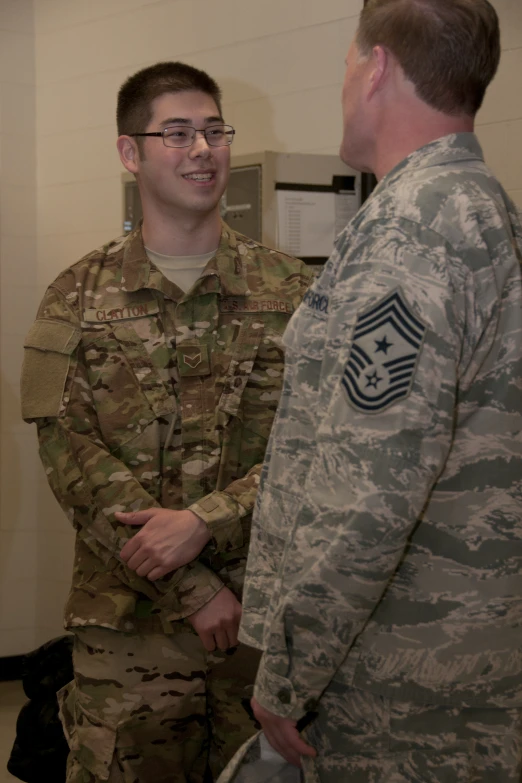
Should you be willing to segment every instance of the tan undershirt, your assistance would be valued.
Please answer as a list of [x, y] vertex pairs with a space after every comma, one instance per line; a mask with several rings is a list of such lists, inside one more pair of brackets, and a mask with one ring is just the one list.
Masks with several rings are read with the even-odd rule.
[[211, 252], [202, 255], [180, 256], [170, 256], [157, 253], [145, 247], [147, 255], [151, 262], [155, 264], [165, 276], [170, 281], [174, 283], [185, 293], [192, 287], [211, 258], [213, 258], [217, 249]]

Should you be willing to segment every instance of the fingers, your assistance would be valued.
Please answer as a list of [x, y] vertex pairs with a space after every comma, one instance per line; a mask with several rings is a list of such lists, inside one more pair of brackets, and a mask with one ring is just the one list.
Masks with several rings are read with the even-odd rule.
[[225, 650], [235, 647], [239, 644], [238, 636], [241, 613], [239, 610], [232, 618], [222, 619], [220, 625], [214, 628], [214, 636], [216, 640], [218, 649]]
[[301, 756], [307, 756], [314, 757], [317, 755], [317, 751], [311, 746], [306, 743], [299, 734], [296, 729], [294, 736], [292, 740], [292, 748]]
[[154, 581], [163, 577], [172, 570], [171, 567], [159, 566], [156, 559], [150, 556], [144, 552], [143, 548], [140, 548], [135, 554], [126, 561], [128, 566], [131, 570], [135, 571], [138, 576], [147, 578], [151, 581]]
[[[150, 555], [144, 548], [138, 540], [135, 546], [134, 551], [126, 560], [127, 564], [132, 570], [136, 571], [145, 561], [150, 560]], [[156, 564], [151, 562], [151, 568]], [[123, 549], [121, 554], [122, 558]], [[139, 575], [143, 575], [141, 572]], [[135, 539], [132, 541], [135, 542]]]
[[241, 605], [232, 592], [223, 585], [210, 601], [187, 618], [200, 638], [206, 649], [211, 653], [218, 646], [222, 651], [238, 645], [238, 633], [241, 614]]
[[304, 742], [295, 728], [287, 727], [279, 730], [270, 726], [264, 729], [266, 736], [272, 746], [290, 763], [301, 768], [301, 756], [307, 756], [315, 757], [317, 754], [314, 748], [308, 745]]
[[216, 648], [215, 639], [213, 633], [208, 631], [199, 631], [198, 634], [205, 648], [209, 652], [213, 652]]
[[138, 576], [143, 577], [150, 579], [149, 573], [155, 568], [155, 563], [151, 559], [147, 558], [138, 566], [136, 568], [132, 567], [132, 570], [134, 570]]
[[166, 571], [157, 565], [157, 564], [143, 548], [139, 540], [133, 538], [125, 545], [121, 551], [120, 556], [130, 569], [134, 571], [138, 576], [147, 578], [153, 580], [159, 578], [154, 572], [161, 572], [161, 576], [165, 575]]
[[146, 575], [149, 580], [154, 581], [162, 578], [168, 574], [173, 568], [162, 567], [156, 566]]
[[301, 761], [299, 753], [291, 746], [283, 741], [282, 735], [267, 728], [264, 728], [264, 733], [270, 744], [286, 761], [297, 767], [301, 767]]
[[115, 512], [115, 517], [122, 523], [130, 525], [145, 525], [153, 515], [153, 509], [149, 509], [136, 512]]
[[[120, 556], [123, 561], [129, 563], [130, 559], [138, 552], [141, 545], [139, 540], [135, 537], [126, 542], [120, 553]], [[138, 563], [138, 566], [141, 561], [141, 559]]]
[[237, 646], [237, 628], [234, 633], [229, 631], [226, 626], [218, 627], [213, 626], [205, 628], [193, 626], [207, 651], [213, 652], [216, 648], [220, 650], [225, 651], [233, 647]]
[[317, 754], [314, 748], [307, 744], [301, 737], [294, 720], [278, 716], [270, 712], [259, 704], [254, 697], [251, 702], [253, 711], [255, 716], [261, 724], [268, 741], [288, 762], [296, 766], [301, 767], [301, 756], [316, 756]]
[[239, 616], [236, 621], [235, 619], [228, 628], [227, 632], [229, 644], [229, 648], [237, 646], [239, 642], [238, 637], [240, 618]]
[[225, 629], [218, 629], [214, 631], [214, 637], [216, 644], [217, 648], [225, 652], [229, 647], [234, 646], [230, 644], [228, 635]]
[[225, 651], [238, 645], [238, 627], [236, 626], [232, 629], [224, 625], [219, 627], [212, 627], [204, 629], [200, 628], [195, 628], [207, 651], [211, 652], [217, 649]]

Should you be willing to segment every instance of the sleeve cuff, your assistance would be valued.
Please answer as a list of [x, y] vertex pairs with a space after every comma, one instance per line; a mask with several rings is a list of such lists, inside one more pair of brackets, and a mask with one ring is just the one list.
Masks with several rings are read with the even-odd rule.
[[221, 491], [215, 491], [191, 505], [189, 509], [206, 523], [212, 538], [212, 542], [217, 552], [230, 551], [241, 547], [244, 543], [242, 527], [239, 520], [249, 512], [230, 495]]
[[250, 647], [263, 651], [264, 649], [262, 642], [262, 639], [257, 638], [256, 636], [252, 634], [245, 628], [242, 620], [239, 628], [238, 637], [239, 641]]
[[215, 573], [196, 562], [193, 567], [185, 567], [185, 572], [181, 581], [177, 581], [156, 603], [156, 606], [166, 609], [169, 613], [166, 619], [170, 621], [177, 621], [192, 615], [210, 601], [223, 587], [223, 583]]
[[254, 697], [264, 708], [280, 717], [298, 720], [308, 711], [303, 704], [299, 704], [295, 691], [292, 684], [288, 679], [278, 675], [266, 668], [262, 659], [258, 672], [254, 689]]
[[[262, 658], [258, 671], [254, 691], [254, 697], [264, 708], [279, 716], [297, 721], [308, 713], [315, 712], [317, 709], [322, 688], [315, 691], [308, 685], [313, 682], [313, 676], [301, 678], [303, 685], [298, 682], [294, 683], [287, 678], [273, 672], [267, 665], [267, 654], [265, 653]], [[315, 692], [317, 696], [311, 695]]]

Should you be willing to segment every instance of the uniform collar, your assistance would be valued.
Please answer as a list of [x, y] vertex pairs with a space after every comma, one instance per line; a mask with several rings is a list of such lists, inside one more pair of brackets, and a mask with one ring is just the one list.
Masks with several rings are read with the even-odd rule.
[[379, 192], [390, 185], [395, 184], [403, 178], [410, 176], [412, 172], [422, 169], [458, 162], [473, 160], [484, 162], [483, 152], [475, 133], [458, 133], [445, 136], [430, 143], [413, 152], [390, 171], [379, 183], [375, 189], [374, 194]]
[[128, 236], [123, 247], [122, 276], [121, 281], [122, 290], [129, 292], [134, 292], [143, 288], [154, 288], [162, 290], [163, 286], [161, 284], [163, 278], [168, 285], [169, 282], [150, 261], [146, 253], [143, 241], [142, 232], [142, 224], [141, 221], [138, 225]]
[[[215, 292], [227, 296], [242, 296], [249, 294], [246, 276], [246, 265], [243, 259], [248, 256], [249, 248], [241, 242], [239, 236], [222, 221], [222, 230], [218, 249], [205, 268], [194, 292], [200, 294]], [[134, 292], [143, 288], [152, 288], [160, 291], [170, 298], [176, 301], [180, 299], [178, 288], [165, 277], [149, 259], [146, 253], [142, 236], [141, 222], [126, 238], [123, 251], [121, 287], [123, 291]]]
[[219, 246], [215, 255], [208, 263], [202, 274], [201, 286], [205, 285], [206, 279], [212, 277], [219, 282], [219, 289], [223, 296], [241, 296], [248, 295], [249, 291], [246, 275], [247, 264], [245, 263], [250, 251], [246, 243], [241, 241], [241, 237], [222, 221], [222, 228]]

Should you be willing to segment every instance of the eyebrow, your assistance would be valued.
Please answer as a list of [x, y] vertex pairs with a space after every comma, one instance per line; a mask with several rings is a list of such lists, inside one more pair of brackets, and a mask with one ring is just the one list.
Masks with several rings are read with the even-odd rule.
[[[187, 118], [179, 117], [171, 117], [160, 122], [159, 125], [165, 127], [171, 125], [188, 125], [192, 127], [192, 120]], [[216, 116], [211, 116], [204, 119], [204, 124], [208, 125], [212, 123], [223, 123], [223, 118], [218, 115]]]

